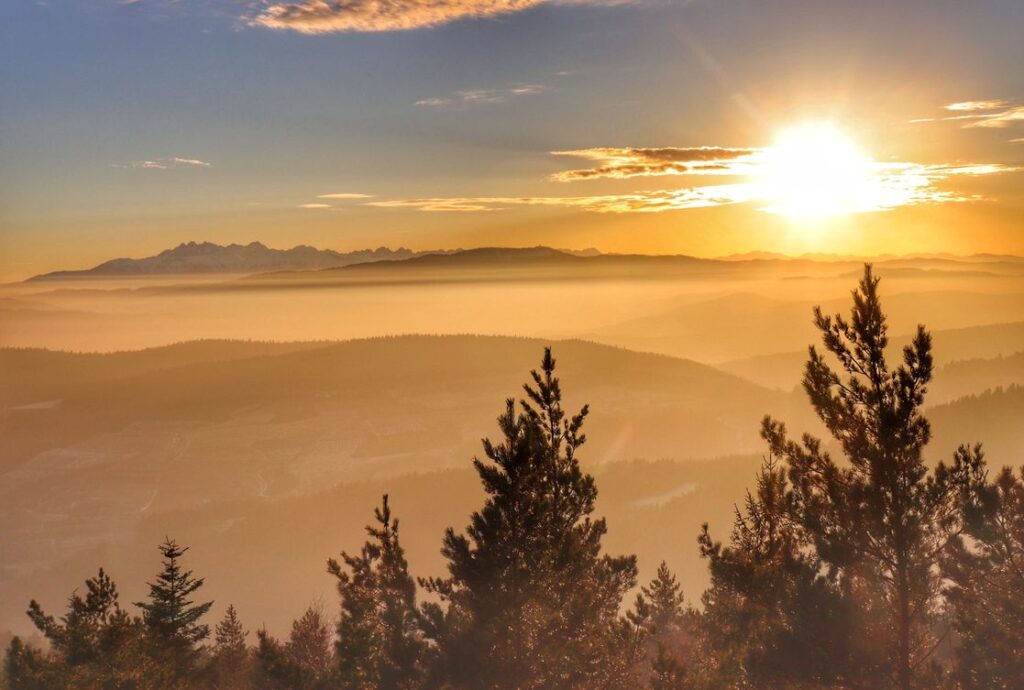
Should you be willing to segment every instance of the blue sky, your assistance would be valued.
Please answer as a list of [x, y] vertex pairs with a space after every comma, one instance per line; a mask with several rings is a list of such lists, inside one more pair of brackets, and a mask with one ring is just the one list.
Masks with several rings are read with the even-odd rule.
[[[765, 249], [1024, 251], [1022, 179], [1024, 124], [1014, 114], [1024, 101], [1024, 3], [739, 1], [527, 2], [512, 0], [450, 0], [436, 26], [381, 31], [422, 20], [418, 0], [395, 0], [386, 14], [366, 14], [365, 0], [272, 9], [269, 3], [193, 0], [94, 0], [31, 2], [15, 0], [0, 7], [0, 202], [2, 278], [88, 263], [115, 255], [142, 255], [185, 240], [264, 241], [280, 247], [306, 243], [343, 249], [384, 244], [416, 247], [545, 244], [705, 254]], [[692, 149], [711, 146], [762, 149], [788, 126], [809, 121], [834, 123], [875, 160], [938, 166], [977, 164], [1000, 166], [982, 174], [936, 175], [935, 187], [956, 192], [957, 204], [921, 193], [912, 204], [829, 219], [826, 231], [794, 232], [791, 222], [729, 192], [721, 206], [609, 213], [573, 199], [643, 195], [722, 182], [675, 174], [556, 183], [549, 176], [589, 163], [550, 152], [635, 147]], [[404, 203], [424, 199], [490, 199], [475, 210], [440, 211]], [[272, 12], [306, 12], [327, 20], [293, 26], [262, 27]], [[980, 120], [944, 120], [958, 115], [1007, 117], [993, 126], [963, 126]], [[991, 100], [988, 110], [950, 111], [944, 105]], [[357, 194], [367, 197], [323, 200], [322, 194]]]

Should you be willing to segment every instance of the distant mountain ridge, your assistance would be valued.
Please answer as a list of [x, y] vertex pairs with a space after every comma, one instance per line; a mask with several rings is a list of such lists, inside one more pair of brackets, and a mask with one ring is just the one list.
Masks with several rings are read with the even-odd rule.
[[1012, 255], [980, 254], [957, 256], [950, 254], [913, 254], [902, 256], [854, 257], [835, 254], [808, 254], [792, 256], [770, 252], [755, 252], [712, 258], [675, 254], [604, 253], [594, 248], [575, 250], [540, 245], [532, 247], [487, 247], [415, 251], [402, 247], [395, 249], [384, 247], [343, 252], [300, 245], [287, 249], [273, 249], [261, 243], [219, 245], [211, 242], [187, 242], [150, 257], [112, 259], [90, 269], [57, 271], [31, 277], [28, 281], [47, 281], [64, 279], [224, 273], [250, 275], [257, 280], [280, 279], [303, 274], [303, 279], [321, 280], [394, 268], [405, 273], [419, 271], [482, 269], [564, 270], [569, 267], [590, 272], [629, 275], [653, 271], [660, 274], [699, 270], [730, 273], [786, 267], [832, 272], [838, 267], [859, 273], [863, 261], [874, 262], [876, 267], [894, 275], [900, 272], [916, 276], [948, 271], [967, 276], [971, 271], [1018, 275], [1024, 272], [1024, 258]]
[[135, 259], [129, 258], [118, 258], [107, 261], [89, 269], [56, 271], [32, 277], [30, 281], [127, 276], [227, 273], [246, 273], [285, 270], [311, 270], [339, 267], [365, 262], [387, 260], [402, 260], [435, 253], [445, 253], [446, 250], [416, 252], [403, 247], [392, 249], [385, 247], [344, 252], [316, 248], [308, 245], [300, 245], [287, 249], [274, 249], [255, 241], [245, 245], [236, 244], [222, 245], [209, 242], [186, 242], [153, 256]]

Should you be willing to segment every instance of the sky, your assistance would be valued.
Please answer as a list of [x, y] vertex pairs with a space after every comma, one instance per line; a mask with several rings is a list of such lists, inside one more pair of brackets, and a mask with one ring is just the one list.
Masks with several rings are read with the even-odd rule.
[[1024, 252], [1024, 3], [1017, 1], [668, 0], [11, 0], [0, 4], [0, 280], [15, 280], [50, 270], [84, 268], [116, 256], [146, 256], [185, 241], [262, 242], [279, 248], [305, 244], [342, 250], [388, 245], [415, 249], [545, 245], [613, 251], [717, 256], [758, 250], [791, 253]]

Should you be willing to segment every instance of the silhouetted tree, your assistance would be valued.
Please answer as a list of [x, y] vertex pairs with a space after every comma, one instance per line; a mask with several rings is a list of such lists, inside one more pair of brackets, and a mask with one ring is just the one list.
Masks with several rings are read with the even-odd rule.
[[560, 388], [551, 351], [546, 349], [540, 372], [534, 371], [519, 414], [511, 398], [498, 421], [504, 439], [497, 444], [484, 440], [484, 453], [489, 461], [473, 460], [488, 498], [480, 511], [473, 514], [465, 536], [448, 529], [442, 551], [448, 562], [449, 577], [423, 582], [447, 607], [431, 604], [424, 607], [424, 625], [440, 652], [439, 677], [432, 680], [457, 688], [561, 689], [606, 687], [615, 682], [615, 675], [628, 667], [619, 657], [624, 626], [618, 611], [624, 595], [636, 582], [636, 558], [601, 555], [601, 540], [607, 529], [604, 520], [591, 518], [597, 493], [593, 478], [581, 471], [576, 453], [586, 440], [581, 430], [588, 408], [568, 419], [562, 408]]
[[59, 619], [45, 613], [34, 599], [29, 605], [28, 616], [50, 644], [49, 653], [43, 654], [18, 643], [12, 645], [8, 655], [10, 684], [13, 690], [39, 683], [47, 687], [82, 688], [134, 688], [144, 674], [145, 659], [140, 657], [140, 625], [119, 606], [117, 589], [110, 577], [101, 569], [96, 577], [86, 581], [85, 597], [75, 592], [68, 598], [68, 612]]
[[662, 561], [651, 583], [642, 587], [636, 598], [632, 612], [627, 613], [627, 618], [641, 630], [644, 655], [643, 673], [668, 688], [672, 682], [683, 682], [685, 666], [694, 652], [696, 612], [687, 609], [681, 587], [666, 563]]
[[[943, 563], [943, 573], [950, 583], [947, 590], [954, 627], [959, 637], [953, 674], [958, 686], [967, 690], [1024, 688], [1024, 468], [1019, 477], [1006, 467], [993, 481], [985, 484], [965, 502], [966, 539], [956, 539]], [[961, 448], [960, 453], [980, 453]]]
[[342, 604], [336, 647], [336, 653], [340, 687], [353, 690], [408, 690], [417, 686], [422, 675], [422, 666], [426, 649], [417, 626], [415, 599], [416, 585], [409, 573], [406, 559], [399, 541], [398, 520], [392, 518], [387, 494], [375, 511], [376, 526], [366, 527], [370, 537], [357, 556], [342, 552], [342, 564], [330, 558], [327, 570], [337, 578]]
[[214, 644], [211, 650], [210, 663], [211, 684], [215, 690], [241, 690], [250, 686], [251, 676], [250, 652], [246, 644], [247, 632], [244, 628], [233, 605], [229, 606], [223, 618], [216, 626], [214, 633]]
[[833, 580], [822, 574], [819, 559], [806, 549], [802, 529], [791, 520], [797, 501], [782, 468], [769, 456], [758, 475], [754, 493], [748, 493], [743, 511], [737, 508], [729, 546], [712, 541], [707, 524], [699, 538], [702, 555], [710, 561], [711, 585], [703, 595], [704, 611], [701, 621], [704, 674], [711, 687], [777, 688], [843, 686], [861, 669], [853, 661], [850, 626], [846, 606]]
[[61, 687], [62, 679], [62, 669], [56, 668], [42, 651], [26, 645], [17, 637], [13, 637], [6, 652], [4, 662], [4, 678], [7, 690], [46, 690], [57, 687]]
[[150, 675], [158, 679], [156, 685], [170, 687], [188, 683], [195, 672], [200, 650], [198, 645], [209, 636], [209, 626], [200, 622], [214, 602], [196, 603], [191, 598], [203, 585], [203, 578], [193, 578], [193, 571], [183, 570], [179, 562], [189, 548], [179, 546], [174, 540], [168, 539], [158, 547], [163, 557], [163, 568], [154, 582], [150, 583], [148, 601], [135, 603], [143, 612], [143, 620], [150, 645], [151, 655], [158, 667]]
[[332, 679], [331, 627], [320, 605], [308, 607], [303, 616], [293, 622], [288, 641], [282, 645], [264, 630], [257, 631], [258, 643], [256, 655], [268, 687], [278, 690], [319, 690], [327, 687]]
[[841, 376], [812, 345], [802, 384], [813, 407], [843, 451], [846, 463], [836, 463], [818, 439], [805, 434], [801, 444], [788, 439], [784, 425], [766, 417], [762, 432], [773, 453], [786, 459], [793, 488], [795, 509], [790, 511], [827, 566], [840, 572], [850, 592], [859, 585], [858, 597], [870, 607], [876, 599], [887, 621], [880, 632], [886, 640], [893, 681], [900, 690], [910, 690], [928, 673], [929, 657], [937, 645], [932, 624], [941, 587], [936, 567], [940, 554], [959, 529], [959, 506], [963, 493], [980, 476], [980, 456], [958, 453], [952, 468], [941, 465], [930, 475], [921, 454], [930, 437], [930, 427], [922, 412], [923, 398], [932, 375], [931, 337], [921, 325], [912, 343], [903, 350], [903, 363], [891, 371], [886, 360], [887, 326], [878, 295], [878, 281], [868, 264], [854, 296], [851, 319], [826, 316], [816, 307], [815, 320], [826, 350], [841, 365]]

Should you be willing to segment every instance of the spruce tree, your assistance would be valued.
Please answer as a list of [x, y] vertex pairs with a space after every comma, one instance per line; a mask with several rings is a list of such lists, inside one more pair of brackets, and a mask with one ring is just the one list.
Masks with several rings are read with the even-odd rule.
[[641, 631], [644, 656], [643, 674], [650, 675], [652, 686], [668, 688], [681, 684], [686, 676], [686, 666], [694, 652], [696, 613], [686, 608], [682, 589], [675, 576], [663, 560], [650, 584], [641, 587], [631, 612], [627, 613], [627, 618]]
[[168, 686], [186, 683], [194, 672], [199, 653], [199, 644], [209, 636], [209, 626], [200, 622], [214, 602], [195, 603], [191, 597], [202, 587], [204, 579], [193, 577], [192, 571], [184, 570], [179, 561], [189, 548], [178, 545], [174, 540], [168, 539], [158, 547], [163, 557], [163, 568], [154, 582], [150, 583], [148, 601], [135, 603], [143, 612], [143, 620], [152, 649], [152, 653], [160, 668], [159, 675]]
[[216, 626], [214, 632], [214, 644], [211, 651], [210, 666], [212, 684], [215, 690], [239, 690], [248, 687], [250, 678], [250, 657], [246, 642], [248, 634], [238, 617], [236, 609], [230, 604], [223, 618]]
[[487, 497], [483, 509], [473, 514], [465, 535], [448, 529], [441, 552], [448, 561], [449, 577], [423, 582], [447, 607], [431, 604], [424, 607], [425, 629], [433, 637], [440, 656], [438, 683], [454, 688], [563, 689], [608, 687], [621, 665], [616, 657], [623, 627], [618, 611], [624, 595], [636, 583], [635, 557], [612, 557], [601, 554], [601, 541], [607, 529], [604, 520], [592, 518], [597, 491], [593, 478], [582, 472], [576, 453], [586, 440], [582, 428], [588, 409], [567, 418], [551, 351], [546, 349], [540, 371], [534, 371], [518, 413], [511, 398], [497, 421], [504, 438], [498, 443], [483, 441], [485, 460], [473, 460]]
[[902, 354], [902, 364], [891, 370], [886, 360], [887, 324], [879, 298], [878, 281], [868, 264], [854, 296], [851, 320], [824, 315], [818, 307], [813, 315], [827, 353], [839, 364], [840, 372], [812, 345], [802, 384], [814, 409], [843, 452], [845, 463], [836, 462], [818, 439], [805, 435], [801, 444], [788, 439], [784, 425], [766, 417], [762, 432], [774, 453], [786, 459], [797, 508], [791, 513], [809, 536], [817, 552], [827, 566], [842, 573], [845, 586], [876, 593], [886, 621], [881, 632], [887, 645], [892, 682], [901, 690], [909, 690], [923, 683], [936, 642], [933, 624], [941, 586], [936, 567], [939, 555], [960, 529], [957, 518], [961, 496], [980, 474], [980, 457], [959, 454], [952, 467], [941, 466], [931, 474], [923, 461], [923, 450], [930, 437], [930, 426], [921, 409], [932, 372], [931, 338], [922, 325]]
[[357, 556], [342, 552], [342, 564], [332, 558], [328, 563], [328, 571], [337, 578], [342, 604], [336, 651], [340, 687], [352, 690], [408, 690], [417, 687], [422, 673], [422, 664], [425, 647], [417, 628], [415, 598], [416, 583], [409, 574], [404, 552], [400, 544], [398, 519], [392, 519], [387, 495], [384, 495], [381, 507], [375, 510], [376, 525], [365, 528], [370, 537]]

